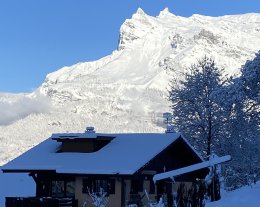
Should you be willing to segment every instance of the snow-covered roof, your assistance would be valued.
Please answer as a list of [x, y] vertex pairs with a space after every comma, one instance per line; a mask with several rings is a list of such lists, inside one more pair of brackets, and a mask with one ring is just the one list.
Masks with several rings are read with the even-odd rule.
[[114, 135], [108, 134], [104, 134], [88, 133], [65, 133], [67, 134], [63, 133], [58, 133], [56, 134], [52, 134], [51, 138], [55, 140], [69, 139], [73, 140], [74, 139], [84, 139], [88, 138], [91, 139], [99, 137], [103, 137], [112, 138], [114, 137]]
[[[178, 133], [140, 133], [118, 134], [97, 134], [97, 136], [106, 136], [115, 137], [111, 142], [98, 151], [90, 153], [72, 153], [70, 152], [56, 153], [62, 143], [60, 143], [52, 139], [52, 137], [44, 141], [38, 145], [2, 167], [2, 170], [7, 171], [21, 171], [44, 170], [53, 170], [59, 173], [91, 174], [133, 174], [153, 158], [182, 135]], [[84, 135], [76, 134], [80, 137]], [[57, 135], [53, 136], [57, 138]]]

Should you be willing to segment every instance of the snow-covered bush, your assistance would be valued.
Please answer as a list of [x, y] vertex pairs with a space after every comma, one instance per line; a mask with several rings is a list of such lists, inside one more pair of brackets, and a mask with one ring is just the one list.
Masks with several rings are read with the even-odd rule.
[[164, 203], [163, 202], [162, 197], [161, 197], [158, 203], [154, 204], [151, 204], [150, 207], [165, 207]]
[[[88, 195], [89, 195], [92, 201], [92, 204], [96, 207], [107, 207], [108, 201], [108, 197], [106, 197], [107, 193], [106, 191], [105, 193], [102, 187], [100, 190], [100, 192], [95, 192], [91, 191], [93, 192], [88, 191]], [[87, 207], [87, 202], [85, 201], [83, 205], [83, 207]]]
[[161, 196], [158, 203], [152, 202], [146, 189], [144, 191], [147, 198], [148, 202], [146, 206], [149, 207], [165, 207], [163, 200], [163, 199]]

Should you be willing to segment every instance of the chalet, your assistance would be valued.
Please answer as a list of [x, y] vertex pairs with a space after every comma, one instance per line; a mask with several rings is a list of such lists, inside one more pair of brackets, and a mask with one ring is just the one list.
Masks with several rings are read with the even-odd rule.
[[[22, 198], [6, 197], [6, 207], [72, 207], [93, 206], [95, 196], [103, 196], [107, 207], [123, 207], [133, 204], [130, 206], [141, 206], [148, 201], [157, 201], [161, 198], [167, 200], [168, 206], [172, 206], [174, 196], [181, 183], [191, 187], [193, 182], [204, 178], [209, 172], [208, 168], [202, 168], [200, 167], [185, 171], [185, 167], [202, 163], [204, 161], [180, 133], [173, 132], [169, 133], [144, 133], [112, 134], [95, 133], [94, 128], [88, 127], [84, 133], [74, 133], [54, 134], [49, 138], [12, 161], [3, 166], [2, 171], [5, 173], [28, 173], [34, 180], [36, 184], [36, 193], [35, 197]], [[184, 169], [184, 171], [178, 173], [177, 169]], [[173, 179], [171, 171], [174, 175]]]

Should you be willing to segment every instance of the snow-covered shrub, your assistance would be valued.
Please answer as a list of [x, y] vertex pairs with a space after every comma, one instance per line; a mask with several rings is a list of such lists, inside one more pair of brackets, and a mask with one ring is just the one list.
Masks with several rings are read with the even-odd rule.
[[[93, 192], [88, 191], [88, 195], [89, 195], [92, 201], [92, 204], [96, 207], [107, 207], [108, 201], [108, 197], [106, 197], [107, 193], [108, 192], [104, 192], [104, 191], [101, 187], [100, 192], [95, 192], [91, 191]], [[87, 202], [85, 201], [83, 205], [83, 207], [87, 207]]]
[[163, 199], [161, 196], [158, 203], [156, 202], [152, 202], [146, 189], [144, 191], [148, 201], [148, 204], [145, 206], [150, 207], [165, 207], [163, 200]]

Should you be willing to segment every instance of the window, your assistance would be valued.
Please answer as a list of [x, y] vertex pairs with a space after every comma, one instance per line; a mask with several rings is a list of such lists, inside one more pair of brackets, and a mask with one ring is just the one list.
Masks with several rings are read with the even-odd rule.
[[108, 196], [110, 194], [115, 194], [115, 180], [113, 179], [95, 179], [85, 178], [87, 179], [83, 179], [83, 185], [82, 192], [85, 193], [89, 193], [89, 191], [92, 192], [92, 191], [97, 193], [101, 191], [101, 187], [105, 193], [106, 191]]
[[75, 182], [73, 181], [69, 181], [67, 182], [66, 183], [66, 197], [74, 197], [75, 195]]
[[74, 197], [75, 193], [75, 182], [73, 181], [65, 181], [61, 180], [63, 181], [52, 181], [52, 196], [55, 197]]
[[55, 197], [64, 197], [65, 193], [65, 190], [64, 181], [52, 181], [52, 196]]
[[97, 180], [95, 181], [94, 190], [92, 191], [96, 192], [100, 192], [102, 188], [103, 191], [108, 193], [109, 191], [109, 187], [108, 180]]

